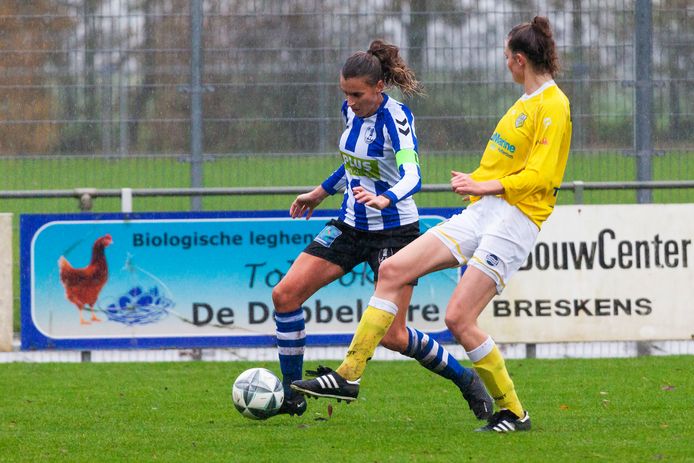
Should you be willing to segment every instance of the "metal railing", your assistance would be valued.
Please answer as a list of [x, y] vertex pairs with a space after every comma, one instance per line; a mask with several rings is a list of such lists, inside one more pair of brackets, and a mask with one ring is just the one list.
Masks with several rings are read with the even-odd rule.
[[[284, 187], [211, 187], [189, 188], [131, 188], [109, 189], [83, 188], [52, 190], [10, 190], [0, 191], [0, 199], [61, 198], [76, 198], [79, 202], [79, 209], [86, 212], [91, 210], [95, 199], [100, 198], [121, 198], [122, 212], [132, 212], [132, 197], [192, 197], [215, 196], [242, 196], [292, 194], [300, 194], [311, 190], [316, 186], [286, 186]], [[577, 180], [562, 183], [561, 190], [568, 190], [574, 193], [574, 204], [583, 204], [584, 191], [597, 190], [644, 190], [667, 189], [694, 189], [694, 180], [635, 181], [591, 182]], [[449, 184], [431, 184], [422, 186], [421, 192], [439, 193], [450, 192], [451, 188]]]

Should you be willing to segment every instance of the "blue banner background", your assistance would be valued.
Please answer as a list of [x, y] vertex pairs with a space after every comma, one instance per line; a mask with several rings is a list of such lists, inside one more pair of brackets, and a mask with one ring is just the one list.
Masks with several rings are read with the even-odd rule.
[[[22, 349], [56, 349], [233, 347], [274, 346], [271, 291], [296, 257], [337, 211], [317, 211], [311, 220], [290, 220], [285, 211], [245, 212], [22, 215], [20, 219], [21, 261]], [[308, 308], [307, 332], [309, 345], [348, 344], [360, 315], [373, 291], [373, 276], [368, 266], [359, 265], [351, 273], [321, 290], [303, 305]], [[114, 241], [106, 250], [109, 277], [99, 296], [96, 306], [100, 322], [80, 325], [78, 308], [66, 299], [59, 275], [58, 260], [63, 255], [76, 269], [89, 264], [94, 240], [109, 233]], [[457, 280], [457, 270], [451, 269], [421, 278], [413, 298], [412, 324], [442, 341], [451, 339], [443, 322], [445, 306]], [[453, 209], [423, 209], [420, 223], [423, 231], [457, 211]], [[202, 243], [203, 235], [225, 241], [217, 246]], [[85, 308], [83, 315], [87, 321], [92, 314]], [[190, 246], [184, 246], [185, 237], [191, 238]], [[149, 304], [135, 304], [138, 299]]]

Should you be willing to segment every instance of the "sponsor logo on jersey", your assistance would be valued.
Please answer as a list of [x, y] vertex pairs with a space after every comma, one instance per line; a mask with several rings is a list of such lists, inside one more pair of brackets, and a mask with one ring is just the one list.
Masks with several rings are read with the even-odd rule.
[[365, 141], [367, 144], [371, 144], [376, 138], [375, 127], [373, 126], [369, 126], [371, 127], [366, 128], [365, 135]]
[[490, 265], [491, 266], [496, 266], [499, 262], [500, 261], [498, 257], [495, 255], [490, 253], [489, 255], [488, 253], [485, 259], [486, 263]]
[[527, 118], [527, 115], [524, 113], [522, 113], [516, 118], [515, 123], [515, 127], [518, 128], [522, 127]]
[[499, 152], [505, 156], [512, 158], [516, 148], [515, 145], [512, 144], [503, 139], [498, 132], [494, 132], [491, 138], [491, 141], [496, 144]]
[[543, 124], [545, 128], [549, 127], [550, 124], [551, 126], [552, 121], [550, 117], [545, 117], [543, 121]]
[[376, 179], [380, 178], [380, 170], [378, 162], [376, 159], [364, 159], [353, 156], [344, 152], [341, 152], [345, 169], [351, 174], [355, 176], [362, 176]]

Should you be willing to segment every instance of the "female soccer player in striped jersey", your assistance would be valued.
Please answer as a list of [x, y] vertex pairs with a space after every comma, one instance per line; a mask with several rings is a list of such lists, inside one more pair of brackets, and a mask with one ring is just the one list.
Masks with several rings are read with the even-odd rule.
[[[291, 382], [301, 379], [305, 341], [305, 322], [302, 304], [319, 289], [352, 270], [359, 263], [368, 262], [377, 279], [379, 264], [419, 236], [418, 211], [412, 196], [420, 189], [421, 181], [414, 118], [408, 107], [384, 93], [385, 88], [396, 86], [406, 95], [420, 92], [420, 84], [400, 55], [398, 47], [375, 39], [367, 51], [357, 52], [348, 58], [341, 70], [340, 86], [346, 98], [341, 109], [345, 129], [339, 141], [341, 164], [322, 184], [310, 192], [298, 196], [289, 208], [292, 218], [304, 216], [308, 219], [316, 207], [329, 195], [343, 192], [344, 197], [338, 218], [330, 221], [298, 257], [272, 293], [275, 311], [278, 351], [285, 390], [285, 401], [280, 413], [301, 415], [306, 409], [305, 398], [290, 389]], [[382, 345], [416, 359], [425, 367], [455, 383], [478, 418], [489, 418], [492, 410], [492, 401], [474, 370], [464, 368], [437, 342], [415, 328], [405, 326], [407, 309], [403, 311], [379, 338]], [[393, 298], [398, 305], [408, 308], [416, 278], [406, 283]], [[319, 367], [319, 374], [328, 371]]]
[[523, 86], [524, 93], [501, 118], [487, 144], [478, 168], [470, 174], [452, 171], [451, 185], [455, 193], [471, 198], [472, 204], [459, 214], [433, 228], [382, 264], [375, 294], [361, 320], [344, 361], [337, 370], [310, 381], [298, 381], [291, 385], [295, 390], [311, 396], [356, 397], [360, 378], [377, 343], [394, 318], [406, 308], [398, 299], [406, 283], [436, 270], [467, 264], [467, 268], [459, 282], [447, 306], [446, 325], [463, 347], [499, 408], [480, 431], [505, 432], [530, 429], [530, 417], [519, 400], [501, 354], [494, 342], [477, 324], [477, 318], [495, 295], [502, 292], [509, 279], [525, 261], [534, 244], [541, 225], [552, 212], [567, 162], [572, 130], [569, 101], [553, 80], [558, 68], [556, 49], [548, 19], [536, 16], [531, 22], [515, 26], [507, 37], [504, 55], [513, 80]]

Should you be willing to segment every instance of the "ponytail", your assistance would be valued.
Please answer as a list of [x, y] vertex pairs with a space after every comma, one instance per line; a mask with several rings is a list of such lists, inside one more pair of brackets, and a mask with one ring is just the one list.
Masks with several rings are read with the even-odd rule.
[[347, 59], [342, 69], [342, 78], [365, 77], [370, 85], [375, 85], [381, 79], [387, 88], [395, 86], [406, 96], [411, 96], [415, 94], [423, 94], [423, 87], [416, 79], [414, 71], [409, 68], [399, 52], [399, 48], [380, 39], [375, 39], [370, 45], [368, 51], [360, 51], [355, 53]]
[[552, 31], [549, 21], [546, 17], [536, 16], [531, 22], [520, 24], [512, 28], [508, 35], [508, 47], [511, 52], [519, 52], [524, 54], [532, 64], [537, 71], [549, 73], [554, 77], [559, 70], [559, 62]]

